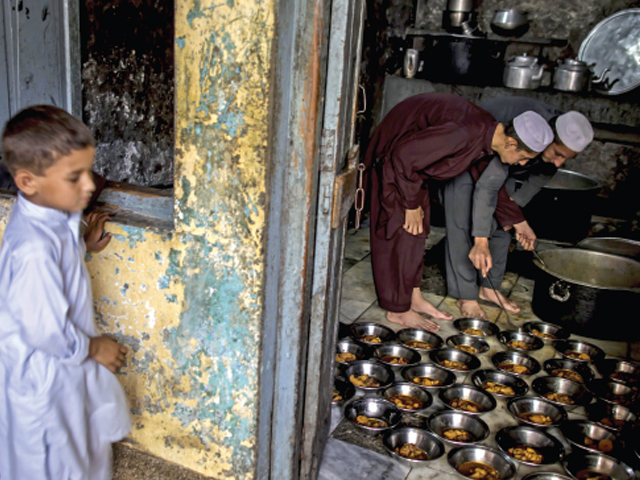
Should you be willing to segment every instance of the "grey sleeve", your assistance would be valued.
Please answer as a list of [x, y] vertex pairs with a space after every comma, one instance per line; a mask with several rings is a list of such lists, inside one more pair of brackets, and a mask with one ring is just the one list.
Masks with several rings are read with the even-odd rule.
[[553, 175], [538, 173], [536, 174], [531, 174], [524, 182], [521, 188], [511, 194], [510, 195], [519, 207], [525, 207], [529, 202], [551, 179]]
[[492, 229], [492, 224], [498, 197], [498, 193], [508, 176], [508, 165], [503, 165], [498, 156], [495, 156], [484, 171], [476, 183], [473, 199], [472, 214], [472, 229], [471, 233], [473, 237], [483, 237], [487, 238], [491, 235]]

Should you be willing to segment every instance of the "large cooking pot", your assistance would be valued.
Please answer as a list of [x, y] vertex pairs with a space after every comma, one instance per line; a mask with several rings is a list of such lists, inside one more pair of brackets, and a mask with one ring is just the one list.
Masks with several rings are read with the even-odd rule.
[[517, 89], [535, 89], [540, 86], [545, 66], [537, 64], [537, 58], [526, 55], [511, 56], [505, 63], [503, 74], [503, 82], [506, 87]]
[[560, 168], [554, 176], [529, 203], [524, 209], [525, 217], [539, 238], [568, 242], [574, 244], [586, 236], [591, 226], [591, 218], [597, 194], [602, 189], [602, 183], [592, 177]]
[[543, 320], [560, 325], [575, 334], [599, 339], [628, 341], [640, 338], [640, 331], [635, 324], [636, 318], [634, 314], [637, 310], [640, 300], [640, 263], [625, 257], [587, 250], [570, 248], [564, 249], [560, 248], [539, 253], [543, 263], [536, 259], [534, 263], [539, 269], [535, 282], [532, 304], [533, 312]]

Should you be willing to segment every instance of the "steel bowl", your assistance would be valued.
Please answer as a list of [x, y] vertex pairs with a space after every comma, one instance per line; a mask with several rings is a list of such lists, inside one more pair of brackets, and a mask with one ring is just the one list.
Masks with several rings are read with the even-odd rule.
[[[585, 406], [589, 404], [594, 396], [581, 384], [559, 377], [546, 376], [537, 378], [532, 383], [532, 387], [535, 393], [557, 405], [559, 405], [570, 411], [580, 406]], [[550, 399], [545, 396], [549, 393], [568, 394], [575, 403], [571, 404], [564, 403]]]
[[[537, 360], [526, 354], [513, 351], [503, 351], [495, 354], [490, 358], [495, 367], [512, 375], [535, 375], [540, 371], [541, 367]], [[503, 366], [510, 364], [522, 365], [528, 369], [528, 373], [516, 373], [508, 370]]]
[[496, 11], [493, 16], [490, 25], [500, 31], [515, 31], [523, 28], [529, 23], [528, 16], [528, 12], [515, 9], [502, 9]]
[[592, 380], [586, 386], [598, 399], [611, 404], [618, 404], [627, 407], [631, 407], [637, 401], [638, 395], [638, 390], [627, 385], [612, 381], [606, 378]]
[[[420, 351], [428, 351], [440, 348], [443, 344], [443, 340], [439, 335], [422, 329], [414, 328], [407, 328], [400, 330], [396, 333], [398, 341], [408, 347]], [[431, 348], [416, 347], [409, 344], [408, 343], [413, 341], [422, 342], [432, 345]]]
[[521, 480], [572, 480], [571, 477], [557, 473], [553, 472], [541, 472], [537, 473], [536, 472], [525, 475]]
[[[566, 358], [554, 358], [545, 361], [543, 365], [544, 370], [551, 376], [560, 376], [558, 371], [567, 370], [577, 373], [581, 377], [582, 381], [577, 383], [584, 384], [592, 380], [595, 375], [592, 369], [584, 362], [580, 362]], [[566, 378], [565, 376], [560, 378]]]
[[[451, 410], [445, 410], [432, 414], [428, 420], [428, 427], [433, 433], [446, 443], [456, 445], [465, 445], [479, 443], [487, 439], [490, 432], [488, 425], [478, 417]], [[469, 441], [460, 441], [449, 439], [445, 436], [445, 432], [452, 429], [457, 429], [466, 431], [474, 438]]]
[[605, 475], [609, 478], [617, 480], [635, 480], [635, 475], [633, 469], [621, 462], [611, 457], [602, 454], [592, 453], [575, 452], [563, 458], [562, 462], [565, 469], [574, 479], [579, 480], [578, 473], [586, 470], [595, 473]]
[[529, 388], [526, 382], [520, 378], [503, 372], [498, 370], [479, 370], [474, 372], [471, 378], [472, 383], [479, 388], [487, 390], [488, 386], [488, 382], [498, 383], [510, 387], [514, 390], [514, 395], [507, 395], [499, 393], [490, 392], [492, 395], [502, 397], [515, 397], [524, 395], [528, 392]]
[[367, 375], [377, 380], [381, 384], [377, 387], [366, 387], [354, 385], [357, 391], [363, 392], [366, 395], [374, 395], [391, 384], [394, 380], [395, 376], [391, 368], [379, 362], [371, 360], [362, 360], [351, 363], [345, 370], [345, 375], [347, 380], [351, 382], [351, 375]]
[[340, 400], [332, 400], [332, 406], [342, 407], [348, 401], [353, 398], [356, 392], [355, 387], [349, 382], [339, 378], [335, 378], [333, 384], [333, 390], [339, 394], [343, 398]]
[[357, 358], [353, 361], [366, 359], [370, 357], [371, 353], [369, 348], [362, 344], [353, 340], [353, 339], [347, 337], [341, 339], [337, 341], [336, 348], [336, 356], [335, 360], [337, 364], [346, 366], [353, 362], [345, 361], [340, 361], [337, 356], [338, 354], [343, 353], [351, 353]]
[[[453, 372], [469, 372], [476, 370], [480, 367], [480, 361], [476, 356], [454, 348], [447, 347], [431, 352], [429, 356], [431, 360], [440, 367]], [[444, 361], [458, 362], [467, 368], [456, 368], [452, 366], [445, 366]]]
[[[375, 358], [382, 363], [390, 367], [395, 371], [399, 372], [404, 367], [416, 365], [422, 360], [421, 354], [415, 350], [399, 344], [387, 344], [375, 348], [373, 356]], [[408, 363], [405, 364], [399, 364], [388, 361], [388, 357], [397, 357], [402, 359]]]
[[[474, 318], [461, 318], [453, 321], [453, 326], [462, 333], [476, 337], [487, 337], [495, 335], [500, 331], [496, 324], [487, 320]], [[484, 334], [481, 335], [464, 332], [468, 329], [478, 330]]]
[[[443, 443], [435, 436], [429, 432], [418, 428], [410, 427], [395, 429], [386, 433], [383, 438], [383, 444], [388, 453], [395, 459], [411, 467], [418, 465], [422, 465], [439, 458], [444, 454], [445, 450]], [[414, 445], [426, 453], [429, 460], [416, 460], [405, 457], [396, 453], [395, 449], [407, 443]]]
[[[543, 348], [544, 344], [541, 339], [531, 334], [526, 333], [513, 330], [509, 330], [505, 331], [501, 331], [498, 335], [498, 339], [506, 348], [523, 352], [529, 352], [539, 350]], [[512, 342], [517, 342], [521, 342], [525, 347], [517, 347], [509, 344]]]
[[638, 419], [637, 415], [628, 408], [621, 405], [604, 402], [599, 401], [588, 406], [586, 410], [588, 419], [597, 423], [612, 431], [618, 432], [631, 428]]
[[[482, 389], [472, 386], [460, 384], [455, 384], [440, 391], [438, 397], [446, 407], [470, 415], [482, 415], [495, 409], [497, 404], [493, 396], [486, 392]], [[475, 403], [479, 408], [478, 412], [473, 412], [450, 405], [455, 400], [467, 400]]]
[[636, 387], [640, 386], [640, 365], [624, 360], [613, 358], [603, 360], [596, 365], [598, 370], [604, 378], [608, 378], [616, 382], [625, 384], [631, 386]]
[[487, 447], [479, 445], [473, 445], [455, 448], [450, 451], [447, 457], [448, 462], [455, 472], [464, 477], [470, 478], [460, 472], [459, 468], [467, 462], [476, 462], [488, 465], [496, 469], [501, 480], [512, 480], [515, 476], [517, 469], [515, 462], [507, 455], [503, 452]]
[[[576, 340], [560, 340], [553, 343], [554, 347], [563, 357], [578, 361], [587, 362], [599, 362], [604, 358], [604, 354], [603, 350], [596, 346], [589, 343]], [[589, 360], [583, 360], [571, 355], [571, 352], [583, 353], [589, 355]]]
[[476, 351], [474, 352], [466, 351], [466, 353], [479, 354], [486, 353], [490, 348], [489, 344], [481, 338], [463, 334], [458, 334], [447, 338], [446, 342], [448, 346], [453, 348], [460, 349], [459, 347], [462, 346], [472, 347]]
[[[534, 427], [521, 425], [506, 427], [497, 432], [495, 437], [496, 443], [501, 450], [515, 460], [526, 465], [536, 466], [553, 464], [561, 459], [564, 454], [564, 448], [560, 442], [554, 437], [545, 432]], [[536, 450], [543, 458], [542, 463], [535, 463], [528, 461], [519, 459], [512, 455], [508, 450], [519, 446], [527, 446]]]
[[[358, 341], [373, 347], [381, 345], [381, 344], [395, 340], [396, 336], [393, 330], [383, 325], [372, 322], [364, 322], [360, 323], [351, 324], [351, 331], [354, 338]], [[380, 338], [381, 342], [372, 342], [366, 340], [365, 336], [375, 336]]]
[[[560, 427], [562, 434], [571, 445], [574, 450], [577, 448], [587, 452], [602, 453], [600, 454], [616, 456], [616, 452], [622, 448], [621, 441], [617, 434], [607, 429], [595, 422], [578, 420], [564, 422]], [[597, 442], [604, 439], [610, 440], [613, 445], [613, 449], [608, 452], [600, 451], [596, 445], [590, 446], [585, 445], [585, 437], [588, 437]]]
[[[542, 428], [557, 426], [567, 420], [568, 416], [564, 408], [549, 401], [543, 398], [528, 396], [522, 396], [524, 397], [514, 398], [508, 401], [507, 406], [508, 410], [519, 423]], [[551, 420], [551, 424], [536, 423], [522, 416], [532, 414], [538, 414], [546, 416]]]
[[[389, 430], [396, 426], [400, 422], [402, 415], [401, 411], [392, 403], [384, 399], [378, 398], [365, 397], [353, 400], [346, 405], [344, 413], [345, 417], [357, 427], [370, 435], [376, 435]], [[362, 425], [356, 422], [357, 415], [364, 415], [370, 418], [376, 418], [387, 422], [387, 427], [370, 427]]]
[[[563, 340], [568, 339], [570, 335], [569, 331], [557, 325], [545, 322], [525, 322], [522, 327], [522, 331], [533, 335], [541, 339], [546, 344], [550, 344], [557, 340]], [[556, 338], [546, 338], [539, 334], [545, 334], [554, 336]], [[534, 333], [535, 330], [538, 334]]]
[[[456, 380], [456, 375], [453, 373], [433, 364], [426, 364], [422, 363], [412, 367], [408, 367], [402, 370], [402, 377], [408, 382], [420, 385], [423, 388], [441, 388], [451, 386]], [[414, 381], [415, 378], [423, 378], [425, 377], [441, 381], [440, 385], [426, 386]]]
[[[433, 400], [431, 395], [429, 392], [413, 383], [403, 383], [395, 383], [385, 389], [382, 396], [385, 399], [390, 401], [396, 405], [400, 410], [408, 412], [413, 412], [427, 408], [431, 405]], [[391, 398], [396, 395], [407, 395], [414, 398], [422, 404], [416, 408], [404, 408], [391, 400]]]

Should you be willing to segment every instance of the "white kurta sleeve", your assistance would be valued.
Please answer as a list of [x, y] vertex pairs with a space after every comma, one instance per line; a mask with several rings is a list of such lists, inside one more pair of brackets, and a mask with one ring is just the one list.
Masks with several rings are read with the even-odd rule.
[[31, 347], [56, 357], [64, 364], [79, 365], [87, 358], [90, 338], [69, 320], [70, 307], [64, 292], [63, 276], [60, 267], [48, 252], [37, 251], [21, 257], [14, 256], [12, 275], [8, 298], [14, 318], [20, 325], [21, 336], [24, 342]]

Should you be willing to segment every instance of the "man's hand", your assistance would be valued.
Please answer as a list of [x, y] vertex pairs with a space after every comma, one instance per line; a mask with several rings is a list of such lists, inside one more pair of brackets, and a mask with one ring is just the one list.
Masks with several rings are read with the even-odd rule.
[[127, 347], [119, 344], [116, 340], [106, 335], [101, 335], [103, 336], [91, 338], [89, 346], [89, 357], [109, 369], [112, 373], [116, 373], [121, 367], [124, 361], [125, 356], [128, 351]]
[[106, 221], [110, 220], [113, 214], [112, 212], [91, 212], [87, 217], [86, 221], [87, 225], [85, 231], [84, 236], [87, 252], [98, 252], [102, 250], [107, 246], [111, 239], [111, 233], [104, 234], [104, 225]]
[[476, 237], [474, 244], [469, 254], [469, 257], [476, 269], [480, 270], [483, 277], [486, 277], [489, 271], [492, 267], [492, 259], [487, 238], [483, 237]]
[[405, 222], [402, 228], [407, 232], [413, 235], [418, 235], [423, 233], [423, 224], [424, 212], [422, 208], [418, 207], [417, 209], [411, 210], [405, 210]]
[[526, 220], [522, 222], [514, 225], [516, 233], [516, 239], [518, 240], [525, 250], [532, 251], [535, 247], [536, 236], [534, 232], [531, 228]]

